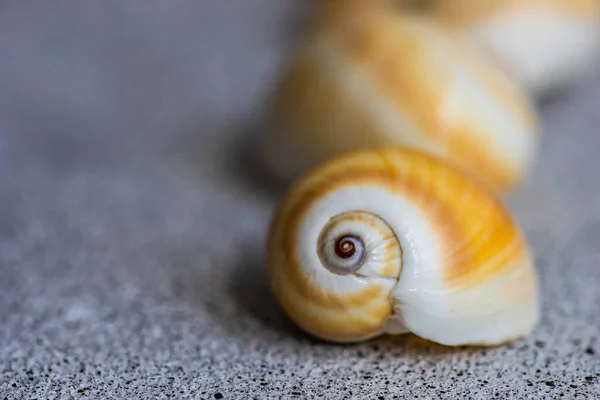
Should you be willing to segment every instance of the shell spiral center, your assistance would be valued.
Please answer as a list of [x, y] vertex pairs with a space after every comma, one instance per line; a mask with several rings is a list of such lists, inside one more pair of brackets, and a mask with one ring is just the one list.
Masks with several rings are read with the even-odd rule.
[[[318, 255], [323, 267], [333, 274], [342, 275], [359, 274], [365, 276], [369, 276], [380, 269], [386, 269], [388, 261], [397, 264], [399, 260], [400, 246], [394, 233], [387, 223], [375, 214], [360, 210], [341, 213], [331, 218], [323, 228], [318, 238], [317, 249]], [[380, 275], [377, 271], [375, 275]]]

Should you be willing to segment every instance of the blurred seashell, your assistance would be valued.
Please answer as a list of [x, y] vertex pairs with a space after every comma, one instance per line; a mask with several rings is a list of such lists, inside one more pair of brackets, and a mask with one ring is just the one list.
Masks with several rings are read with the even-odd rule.
[[463, 32], [470, 38], [493, 56], [533, 94], [539, 95], [564, 87], [590, 70], [597, 56], [600, 42], [600, 1], [594, 0], [435, 0], [428, 11], [432, 17], [441, 23]]
[[426, 19], [407, 14], [382, 12], [368, 14], [336, 29], [314, 37], [291, 61], [276, 88], [272, 109], [272, 124], [266, 137], [264, 158], [275, 174], [287, 181], [296, 177], [312, 166], [334, 155], [347, 151], [382, 145], [402, 145], [422, 149], [457, 164], [498, 191], [508, 192], [521, 182], [534, 158], [538, 141], [539, 121], [530, 100], [512, 80], [489, 60], [456, 35], [448, 34]]
[[482, 186], [440, 160], [414, 150], [385, 148], [359, 151], [336, 157], [318, 166], [292, 186], [283, 199], [271, 225], [268, 243], [268, 274], [275, 297], [285, 311], [299, 327], [318, 338], [335, 342], [358, 342], [383, 334], [399, 334], [411, 332], [423, 338], [445, 345], [495, 345], [525, 336], [533, 330], [539, 318], [538, 279], [527, 244], [514, 221], [494, 196]]

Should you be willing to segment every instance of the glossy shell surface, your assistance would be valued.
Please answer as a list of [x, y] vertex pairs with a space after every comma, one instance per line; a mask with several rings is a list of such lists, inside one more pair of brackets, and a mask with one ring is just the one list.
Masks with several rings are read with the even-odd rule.
[[385, 148], [354, 152], [334, 158], [312, 170], [291, 187], [280, 204], [271, 226], [268, 243], [268, 275], [275, 297], [289, 316], [303, 329], [316, 337], [335, 342], [358, 342], [386, 333], [395, 334], [409, 332], [444, 345], [495, 345], [527, 335], [535, 326], [539, 317], [538, 280], [529, 249], [517, 225], [499, 201], [484, 188], [438, 159], [417, 151]]

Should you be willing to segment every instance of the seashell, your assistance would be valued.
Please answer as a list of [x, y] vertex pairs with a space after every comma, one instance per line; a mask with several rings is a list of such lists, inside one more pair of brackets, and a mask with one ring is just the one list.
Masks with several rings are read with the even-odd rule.
[[264, 142], [264, 158], [268, 167], [283, 181], [293, 180], [316, 164], [342, 152], [383, 145], [398, 145], [422, 149], [458, 165], [501, 193], [508, 193], [521, 182], [533, 161], [538, 143], [539, 122], [534, 106], [520, 88], [489, 60], [453, 33], [446, 33], [428, 20], [413, 14], [372, 12], [314, 37], [296, 55], [277, 84], [273, 99], [271, 124]]
[[277, 301], [296, 324], [308, 333], [324, 340], [343, 343], [358, 342], [384, 334], [399, 334], [411, 332], [423, 338], [445, 345], [496, 345], [525, 336], [533, 330], [539, 318], [538, 280], [527, 243], [510, 215], [489, 191], [439, 159], [416, 150], [387, 148], [356, 151], [338, 156], [314, 168], [291, 187], [282, 200], [270, 228], [268, 243], [268, 273], [271, 287]]
[[600, 40], [600, 2], [595, 0], [479, 0], [475, 2], [470, 0], [436, 0], [431, 2], [429, 12], [433, 18], [453, 29], [459, 30], [495, 57], [533, 94], [540, 95], [564, 87], [588, 71], [598, 53], [598, 47]]

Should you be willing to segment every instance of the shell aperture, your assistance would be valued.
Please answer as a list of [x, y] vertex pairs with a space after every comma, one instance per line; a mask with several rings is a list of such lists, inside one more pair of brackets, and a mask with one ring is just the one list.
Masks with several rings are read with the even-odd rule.
[[429, 340], [448, 345], [477, 344], [496, 344], [523, 336], [533, 329], [539, 317], [537, 277], [526, 243], [514, 221], [496, 198], [461, 172], [433, 157], [417, 151], [396, 149], [374, 149], [345, 154], [319, 165], [293, 185], [280, 204], [269, 233], [268, 264], [270, 284], [277, 300], [296, 324], [315, 337], [337, 342], [357, 342], [385, 333], [412, 332]]

